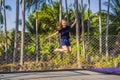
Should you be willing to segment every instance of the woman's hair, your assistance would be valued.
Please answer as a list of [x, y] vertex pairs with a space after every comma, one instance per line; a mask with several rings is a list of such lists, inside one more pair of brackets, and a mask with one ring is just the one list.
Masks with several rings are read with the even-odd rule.
[[59, 31], [63, 28], [62, 23], [62, 21], [67, 21], [64, 19], [62, 19], [58, 25], [57, 28], [58, 32]]

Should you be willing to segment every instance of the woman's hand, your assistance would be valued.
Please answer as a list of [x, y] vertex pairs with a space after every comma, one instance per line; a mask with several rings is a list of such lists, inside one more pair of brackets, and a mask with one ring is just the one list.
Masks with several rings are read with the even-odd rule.
[[75, 23], [77, 23], [77, 21], [79, 20], [75, 19]]

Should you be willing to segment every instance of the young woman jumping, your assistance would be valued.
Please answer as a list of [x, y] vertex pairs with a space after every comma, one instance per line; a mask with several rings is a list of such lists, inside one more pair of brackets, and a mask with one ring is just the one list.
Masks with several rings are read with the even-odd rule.
[[53, 34], [51, 35], [46, 38], [47, 39], [56, 35], [60, 34], [60, 48], [57, 48], [53, 51], [57, 52], [70, 53], [71, 53], [71, 49], [70, 40], [70, 33], [71, 27], [72, 29], [75, 25], [76, 23], [76, 19], [75, 22], [70, 26], [67, 25], [67, 21], [63, 19], [63, 21], [62, 19], [59, 25], [58, 24], [57, 31]]

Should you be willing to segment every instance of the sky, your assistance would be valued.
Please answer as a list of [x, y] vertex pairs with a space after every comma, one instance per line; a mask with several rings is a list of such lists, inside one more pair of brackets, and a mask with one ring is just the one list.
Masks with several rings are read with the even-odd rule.
[[[7, 5], [11, 6], [12, 10], [10, 11], [6, 11], [7, 19], [7, 30], [10, 31], [14, 28], [15, 28], [15, 24], [16, 10], [16, 0], [6, 0], [6, 5]], [[98, 5], [99, 1], [100, 0], [91, 0], [91, 9], [93, 13], [97, 12], [99, 9], [99, 3]], [[101, 0], [102, 2], [102, 9], [106, 10], [107, 9], [107, 5], [106, 7], [103, 3], [108, 0]], [[74, 0], [68, 0], [68, 5], [75, 3], [74, 2]], [[21, 11], [21, 5], [20, 8], [20, 14], [19, 12], [20, 16], [19, 18], [21, 19], [22, 12]], [[87, 4], [88, 0], [83, 0], [83, 3], [86, 4]], [[65, 0], [63, 0], [63, 7], [65, 7]], [[26, 17], [30, 14], [26, 13]], [[80, 0], [79, 0], [79, 4], [80, 2]], [[56, 0], [54, 0], [54, 1], [55, 1]], [[21, 27], [20, 26], [20, 28], [21, 28]]]

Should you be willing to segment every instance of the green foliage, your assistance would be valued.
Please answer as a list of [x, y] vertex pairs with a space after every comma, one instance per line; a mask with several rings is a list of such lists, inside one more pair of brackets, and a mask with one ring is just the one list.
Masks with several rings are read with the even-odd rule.
[[[59, 7], [58, 3], [55, 3], [53, 7], [48, 5], [44, 5], [41, 9], [40, 11], [39, 9], [38, 16], [38, 21], [39, 29], [38, 27], [39, 33], [40, 34], [44, 34], [44, 32], [47, 32], [45, 34], [48, 34], [56, 30], [56, 28], [58, 21], [59, 17], [58, 19], [59, 16], [58, 11], [59, 13], [58, 9], [58, 5]], [[36, 17], [35, 13], [33, 13], [29, 15], [27, 23], [26, 22], [27, 29], [30, 33], [35, 34], [36, 33], [35, 29], [36, 31], [35, 25], [36, 27], [36, 22], [35, 21]]]
[[[110, 35], [115, 35], [119, 33], [120, 31], [120, 25], [119, 27], [120, 23], [119, 20], [120, 22], [120, 17], [119, 19], [120, 15], [120, 0], [111, 0], [111, 4], [110, 5], [111, 11], [109, 15], [110, 17], [110, 19], [109, 32]], [[103, 3], [107, 6], [108, 2]]]

